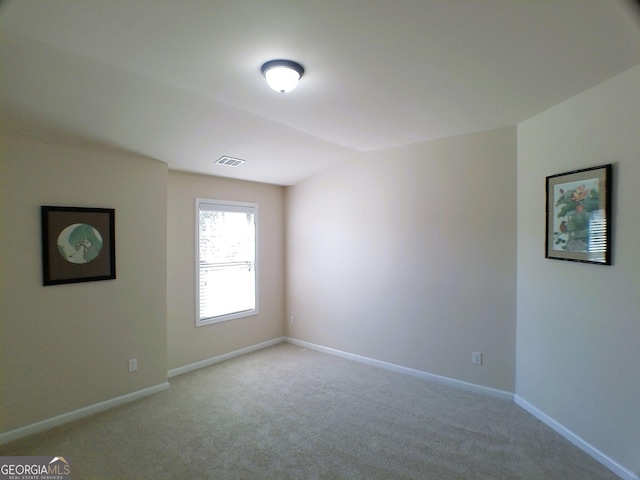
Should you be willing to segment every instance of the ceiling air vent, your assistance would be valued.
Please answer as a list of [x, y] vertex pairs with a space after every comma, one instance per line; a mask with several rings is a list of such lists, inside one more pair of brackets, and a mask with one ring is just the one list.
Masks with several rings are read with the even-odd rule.
[[216, 164], [223, 165], [231, 167], [236, 167], [240, 165], [246, 161], [244, 160], [238, 159], [231, 157], [226, 156], [222, 156], [221, 158], [216, 161]]

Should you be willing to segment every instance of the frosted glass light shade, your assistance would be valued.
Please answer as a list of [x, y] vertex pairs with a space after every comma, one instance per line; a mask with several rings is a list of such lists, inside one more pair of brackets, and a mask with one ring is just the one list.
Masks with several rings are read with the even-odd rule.
[[262, 67], [262, 71], [269, 86], [275, 91], [282, 93], [286, 93], [292, 91], [297, 85], [304, 71], [302, 66], [294, 62], [286, 60], [274, 60], [264, 64]]

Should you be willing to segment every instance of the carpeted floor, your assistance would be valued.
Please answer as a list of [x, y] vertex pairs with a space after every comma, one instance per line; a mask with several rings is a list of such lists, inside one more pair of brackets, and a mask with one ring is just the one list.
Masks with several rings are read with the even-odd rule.
[[2, 446], [0, 455], [58, 455], [70, 460], [74, 480], [95, 479], [139, 480], [148, 479], [470, 479], [552, 479], [565, 480], [614, 479], [618, 477], [512, 402], [464, 391], [287, 344], [282, 344], [171, 379], [171, 388], [157, 395]]

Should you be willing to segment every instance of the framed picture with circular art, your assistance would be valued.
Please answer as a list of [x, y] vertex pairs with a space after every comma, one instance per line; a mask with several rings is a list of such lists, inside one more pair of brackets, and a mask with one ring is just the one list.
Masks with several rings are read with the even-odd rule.
[[115, 209], [48, 206], [41, 206], [42, 222], [42, 240], [43, 286], [115, 279]]

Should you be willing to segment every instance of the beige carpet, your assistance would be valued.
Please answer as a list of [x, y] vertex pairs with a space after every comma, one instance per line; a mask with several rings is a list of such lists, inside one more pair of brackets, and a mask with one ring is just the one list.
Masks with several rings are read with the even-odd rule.
[[172, 379], [170, 389], [149, 398], [0, 447], [0, 455], [58, 455], [71, 460], [74, 480], [95, 479], [368, 479], [556, 479], [560, 480], [617, 479], [615, 475], [512, 402], [455, 389], [287, 344], [282, 344]]

